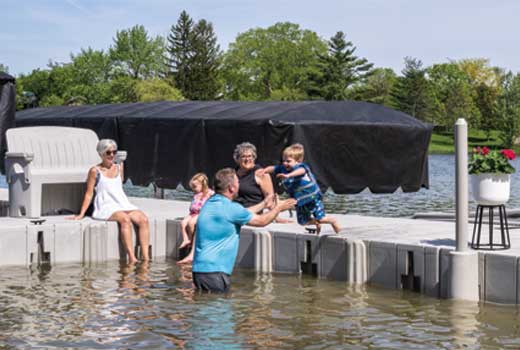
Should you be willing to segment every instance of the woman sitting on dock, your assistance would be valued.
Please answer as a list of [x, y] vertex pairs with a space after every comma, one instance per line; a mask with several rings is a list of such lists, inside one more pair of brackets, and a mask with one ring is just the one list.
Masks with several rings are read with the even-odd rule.
[[[266, 198], [272, 197], [273, 201], [266, 207], [271, 210], [276, 204], [272, 180], [269, 174], [258, 175], [258, 170], [262, 169], [261, 165], [256, 164], [257, 150], [255, 146], [247, 141], [237, 145], [233, 153], [233, 157], [237, 165], [236, 171], [240, 184], [238, 196], [234, 201], [239, 203], [246, 208], [251, 207], [260, 203]], [[277, 218], [275, 222], [282, 223], [291, 222], [289, 219]]]
[[117, 151], [117, 145], [115, 141], [110, 139], [103, 139], [98, 142], [96, 149], [102, 160], [100, 164], [94, 166], [90, 169], [88, 174], [86, 190], [80, 212], [74, 219], [79, 220], [83, 218], [90, 204], [95, 193], [93, 218], [101, 220], [115, 221], [119, 223], [122, 243], [128, 256], [128, 263], [132, 264], [137, 262], [133, 249], [132, 236], [132, 224], [136, 224], [139, 229], [138, 236], [142, 254], [142, 260], [149, 261], [149, 223], [146, 215], [129, 201], [123, 190], [123, 182], [124, 176], [123, 164], [117, 164], [114, 162]]

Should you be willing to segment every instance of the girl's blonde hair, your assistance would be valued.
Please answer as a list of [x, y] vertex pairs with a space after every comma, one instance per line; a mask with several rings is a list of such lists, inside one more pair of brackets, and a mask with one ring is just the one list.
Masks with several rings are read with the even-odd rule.
[[200, 172], [200, 173], [195, 174], [191, 179], [189, 183], [190, 187], [193, 188], [193, 184], [195, 181], [199, 181], [201, 183], [202, 187], [202, 192], [205, 193], [208, 191], [209, 187], [208, 182], [209, 184], [208, 178], [205, 173]]
[[295, 144], [289, 146], [284, 149], [283, 153], [283, 157], [289, 157], [294, 159], [294, 160], [298, 162], [302, 162], [304, 158], [304, 149], [303, 145], [299, 143], [295, 143]]

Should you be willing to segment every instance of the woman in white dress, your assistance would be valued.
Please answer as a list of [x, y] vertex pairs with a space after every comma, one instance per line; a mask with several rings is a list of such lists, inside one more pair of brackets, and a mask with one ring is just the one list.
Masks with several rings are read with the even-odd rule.
[[92, 216], [94, 219], [116, 221], [120, 226], [121, 240], [128, 256], [128, 263], [134, 264], [137, 260], [134, 254], [132, 240], [132, 224], [136, 224], [139, 228], [139, 241], [142, 253], [142, 259], [145, 261], [149, 260], [149, 223], [146, 215], [129, 201], [123, 190], [122, 179], [124, 179], [123, 164], [116, 164], [114, 161], [117, 151], [117, 145], [115, 141], [110, 139], [103, 139], [98, 142], [97, 150], [102, 160], [100, 164], [94, 166], [89, 170], [86, 190], [80, 212], [74, 219], [79, 220], [83, 218], [90, 204], [95, 190], [94, 211]]

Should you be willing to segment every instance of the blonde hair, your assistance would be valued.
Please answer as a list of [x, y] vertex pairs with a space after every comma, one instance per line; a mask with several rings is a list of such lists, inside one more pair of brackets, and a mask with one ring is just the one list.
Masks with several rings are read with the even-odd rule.
[[191, 179], [189, 183], [189, 184], [191, 188], [195, 187], [192, 185], [197, 181], [201, 183], [202, 187], [202, 192], [206, 194], [209, 188], [208, 181], [209, 183], [208, 178], [205, 173], [200, 172], [200, 173], [195, 174]]
[[304, 149], [303, 145], [299, 143], [295, 143], [287, 147], [283, 150], [283, 158], [288, 157], [292, 158], [296, 161], [298, 162], [302, 162], [304, 158]]

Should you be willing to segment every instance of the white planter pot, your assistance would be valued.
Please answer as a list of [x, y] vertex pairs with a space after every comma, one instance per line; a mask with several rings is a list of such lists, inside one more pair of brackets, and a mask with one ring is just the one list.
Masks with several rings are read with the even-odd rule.
[[473, 198], [479, 205], [503, 205], [509, 200], [510, 194], [510, 174], [480, 174], [478, 175], [471, 175], [471, 185]]

